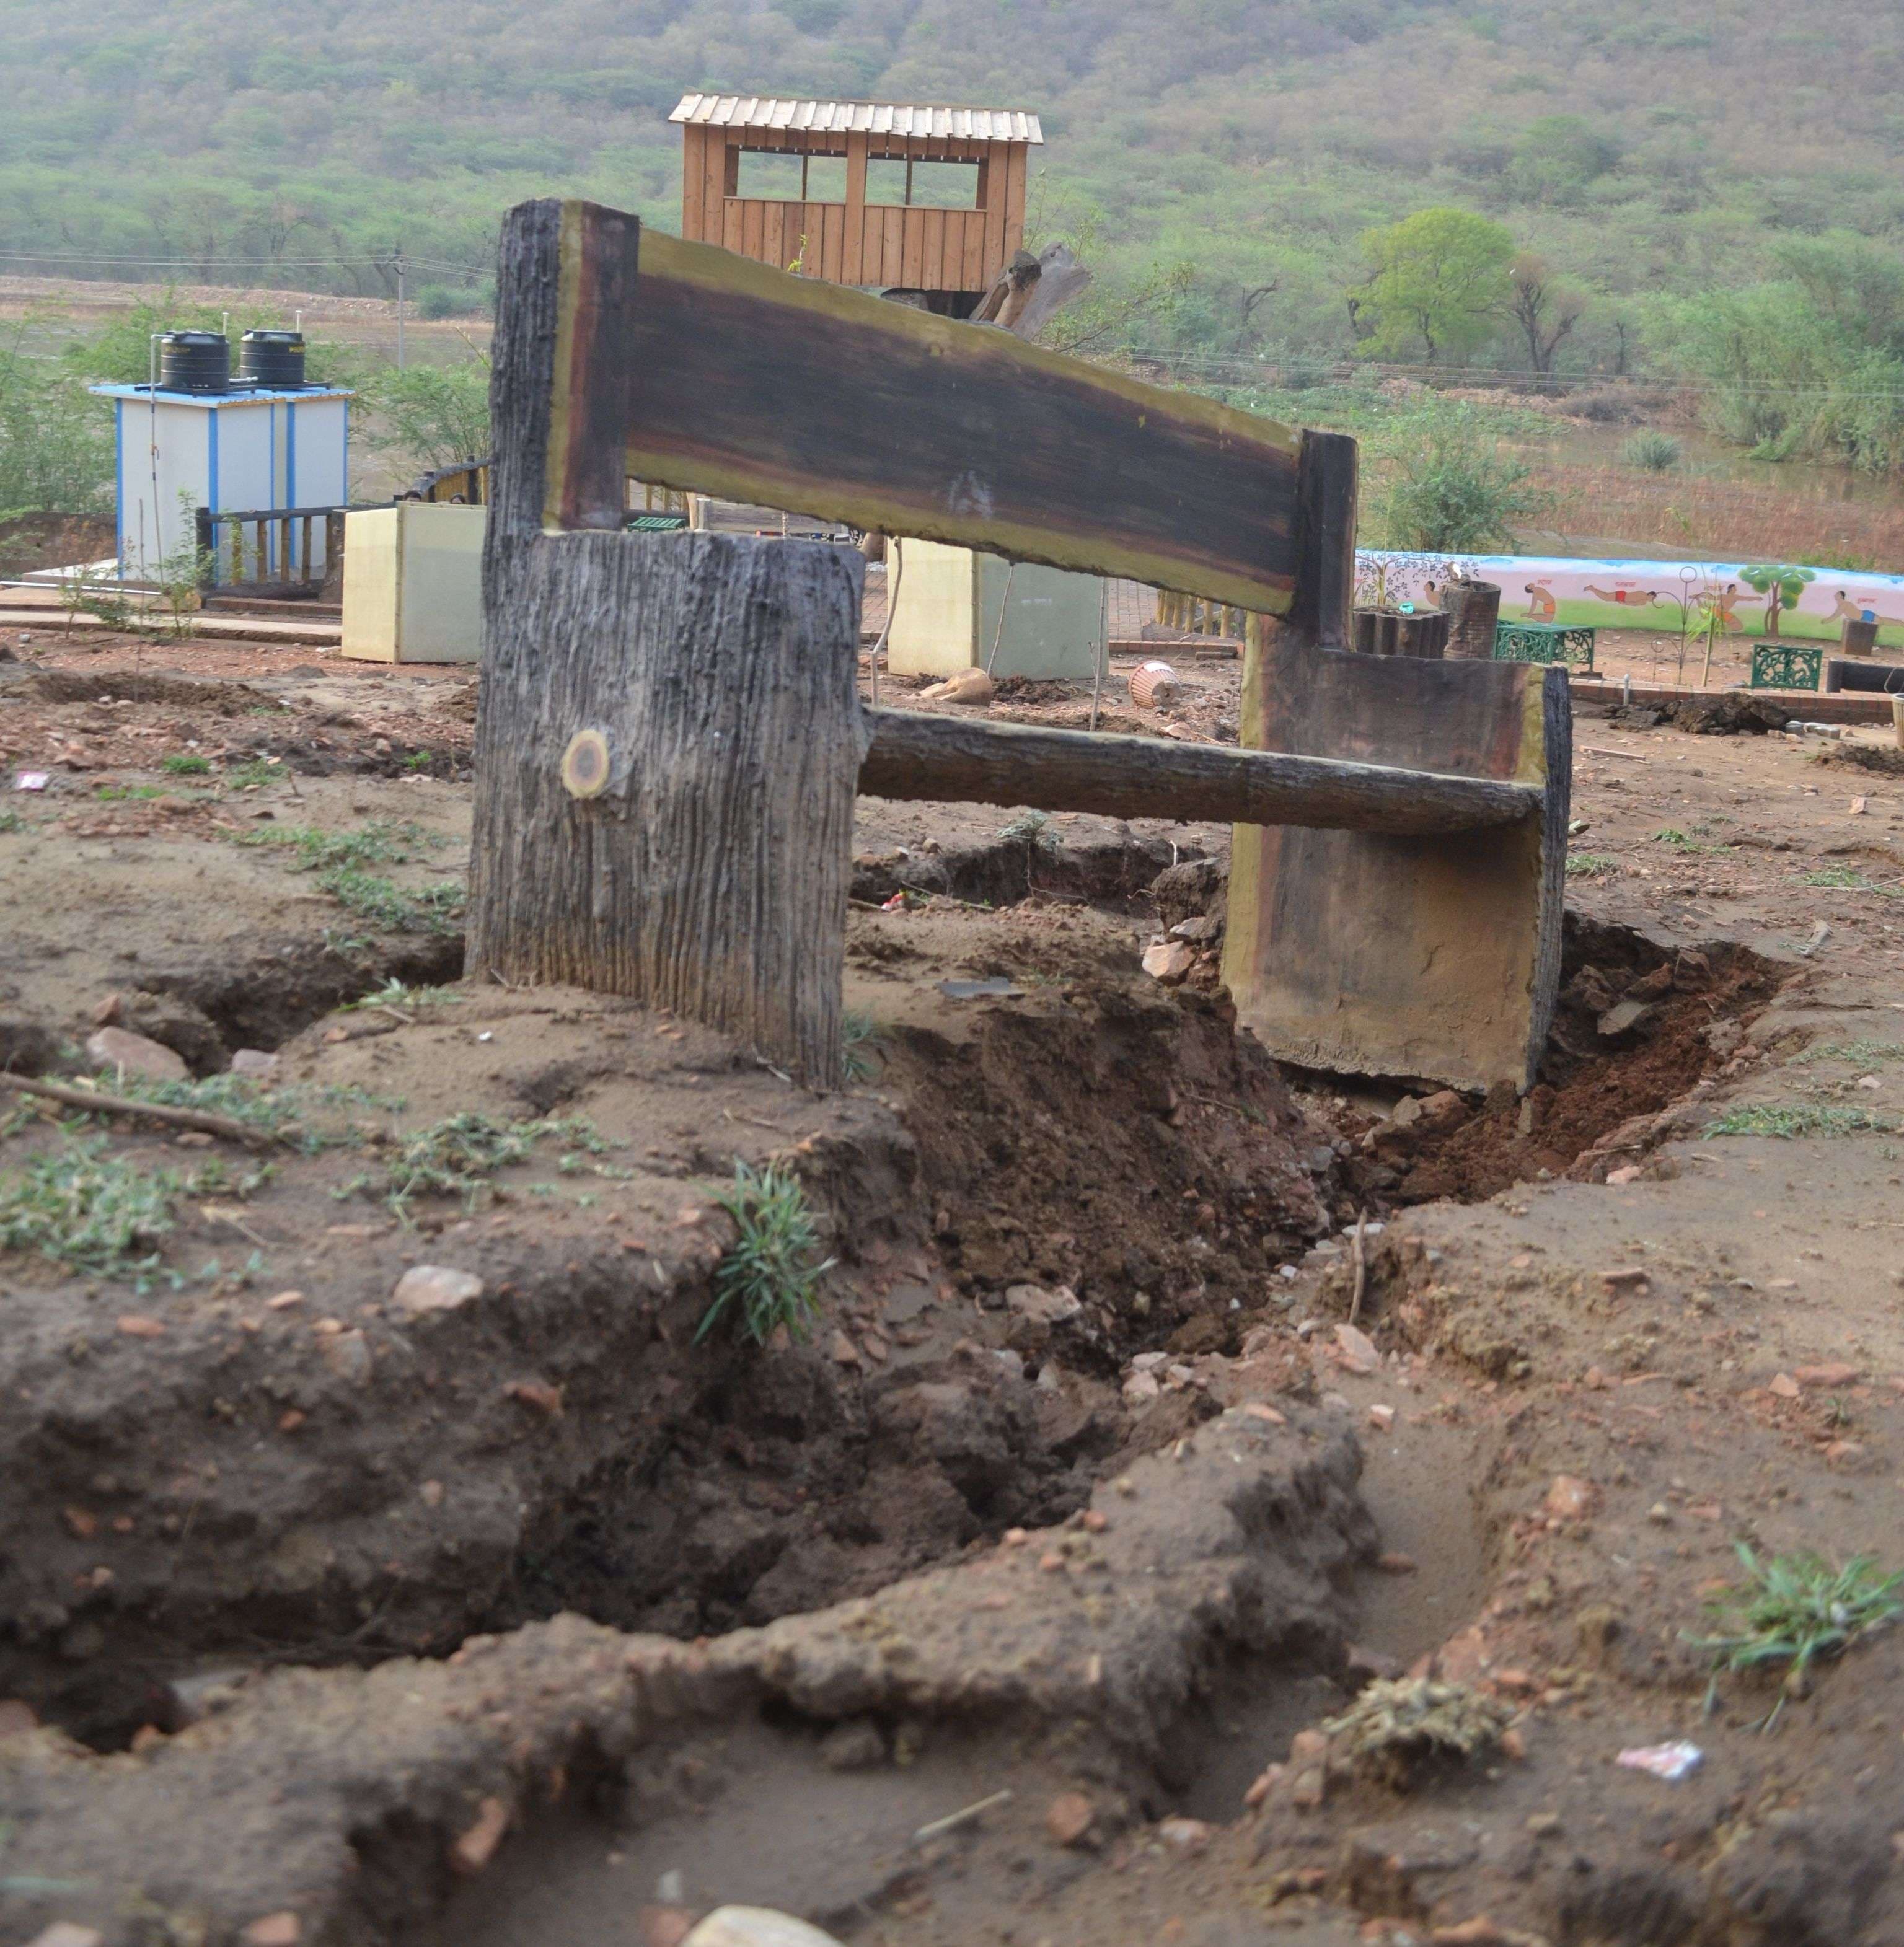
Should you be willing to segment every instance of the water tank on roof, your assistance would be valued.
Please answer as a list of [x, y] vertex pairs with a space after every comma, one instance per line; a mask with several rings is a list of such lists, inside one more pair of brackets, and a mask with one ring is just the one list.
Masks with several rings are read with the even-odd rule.
[[183, 330], [163, 333], [159, 339], [158, 382], [161, 390], [180, 392], [220, 393], [230, 389], [230, 351], [228, 340], [221, 333], [200, 330]]
[[262, 388], [282, 390], [301, 388], [305, 383], [305, 340], [296, 330], [256, 329], [244, 332], [240, 343], [239, 376], [241, 382]]

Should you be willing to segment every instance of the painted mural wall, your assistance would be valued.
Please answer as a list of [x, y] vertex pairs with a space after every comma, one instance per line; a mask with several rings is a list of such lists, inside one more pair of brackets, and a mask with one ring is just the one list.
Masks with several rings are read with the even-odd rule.
[[1369, 551], [1358, 551], [1358, 583], [1365, 586], [1379, 570], [1391, 591], [1426, 606], [1457, 562], [1474, 577], [1501, 587], [1500, 620], [1646, 630], [1664, 634], [1705, 629], [1715, 608], [1724, 634], [1836, 642], [1846, 619], [1876, 620], [1880, 645], [1904, 648], [1904, 575], [1859, 572], [1775, 562], [1667, 561], [1486, 556], [1463, 558]]

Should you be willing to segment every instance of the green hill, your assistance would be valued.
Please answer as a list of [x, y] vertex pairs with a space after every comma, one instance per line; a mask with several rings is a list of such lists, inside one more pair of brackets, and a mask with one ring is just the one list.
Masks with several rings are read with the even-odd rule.
[[[1646, 302], [1661, 293], [1696, 296], [1788, 274], [1780, 246], [1828, 229], [1875, 240], [1882, 268], [1904, 231], [1904, 60], [1890, 9], [1831, 0], [1806, 10], [1770, 0], [552, 0], [536, 8], [488, 0], [344, 1], [316, 10], [203, 0], [72, 0], [59, 8], [5, 0], [8, 111], [0, 120], [0, 246], [10, 269], [274, 283], [286, 286], [384, 291], [396, 246], [418, 262], [417, 285], [481, 286], [500, 209], [529, 193], [582, 193], [674, 221], [677, 141], [664, 116], [686, 87], [963, 101], [1037, 110], [1048, 133], [1031, 191], [1034, 227], [1080, 238], [1110, 300], [1100, 316], [1110, 336], [1220, 359], [1271, 352], [1333, 360], [1354, 348], [1344, 289], [1361, 274], [1361, 233], [1428, 204], [1451, 204], [1493, 215], [1570, 285], [1580, 317], [1557, 354], [1558, 370], [1623, 370], [1642, 355]], [[1524, 363], [1510, 324], [1469, 357]]]

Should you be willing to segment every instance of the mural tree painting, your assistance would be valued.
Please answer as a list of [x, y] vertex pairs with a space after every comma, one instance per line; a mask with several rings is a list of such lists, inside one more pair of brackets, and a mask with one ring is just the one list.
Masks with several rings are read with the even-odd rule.
[[1783, 611], [1797, 608], [1806, 585], [1816, 580], [1815, 571], [1806, 568], [1768, 565], [1745, 568], [1741, 572], [1741, 580], [1765, 597], [1764, 633], [1769, 638], [1779, 636], [1778, 618]]

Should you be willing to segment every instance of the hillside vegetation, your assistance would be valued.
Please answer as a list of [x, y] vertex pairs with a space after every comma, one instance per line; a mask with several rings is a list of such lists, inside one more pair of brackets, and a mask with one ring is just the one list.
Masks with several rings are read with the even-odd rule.
[[[1018, 105], [1045, 118], [1030, 197], [1035, 234], [1071, 237], [1100, 274], [1094, 299], [1065, 328], [1079, 349], [1159, 353], [1178, 375], [1218, 386], [1311, 385], [1358, 358], [1485, 373], [1661, 377], [1692, 382], [1714, 431], [1768, 456], [1807, 451], [1884, 471], [1904, 458], [1904, 61], [1891, 9], [1835, 0], [419, 0], [294, 10], [217, 0], [71, 0], [58, 9], [5, 0], [10, 104], [0, 123], [0, 247], [12, 269], [389, 293], [399, 245], [426, 306], [446, 311], [480, 301], [500, 209], [531, 193], [582, 193], [672, 226], [678, 215], [678, 138], [664, 116], [686, 87]], [[1410, 294], [1419, 283], [1389, 225], [1475, 250], [1462, 316], [1430, 321]]]

